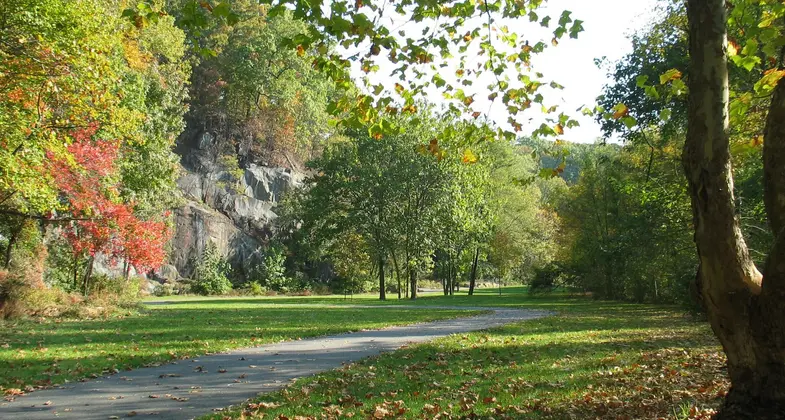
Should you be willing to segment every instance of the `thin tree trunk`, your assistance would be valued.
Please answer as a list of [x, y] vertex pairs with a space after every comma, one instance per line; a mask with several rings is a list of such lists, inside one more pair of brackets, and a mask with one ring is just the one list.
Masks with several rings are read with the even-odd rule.
[[411, 268], [409, 273], [410, 279], [410, 299], [415, 300], [417, 297], [417, 283], [416, 270], [412, 269]]
[[454, 258], [450, 258], [450, 263], [449, 290], [449, 294], [450, 296], [454, 295], [455, 286], [456, 278], [456, 268], [454, 262]]
[[89, 290], [90, 282], [92, 274], [94, 262], [94, 257], [88, 257], [88, 262], [86, 268], [85, 274], [83, 278], [83, 296], [89, 296]]
[[79, 285], [78, 282], [79, 260], [79, 256], [75, 254], [74, 253], [73, 268], [73, 283], [74, 291], [78, 290]]
[[5, 251], [4, 260], [4, 268], [7, 269], [10, 267], [11, 257], [12, 250], [16, 243], [23, 226], [21, 222], [17, 227], [17, 228], [12, 231], [7, 247]]
[[765, 419], [782, 418], [785, 410], [785, 269], [782, 262], [785, 258], [785, 239], [783, 233], [785, 178], [785, 128], [782, 123], [785, 112], [785, 87], [778, 86], [768, 118], [764, 143], [765, 201], [770, 223], [777, 239], [765, 267], [766, 280], [761, 288], [762, 277], [749, 256], [736, 216], [729, 145], [727, 44], [725, 0], [687, 0], [690, 50], [688, 127], [683, 158], [692, 203], [696, 242], [700, 263], [697, 288], [705, 306], [711, 326], [720, 341], [727, 356], [731, 388], [716, 419]]
[[480, 250], [478, 246], [475, 250], [475, 253], [472, 265], [470, 276], [469, 290], [468, 293], [470, 296], [474, 294], [474, 290], [476, 285], [476, 279], [478, 263]]
[[397, 283], [397, 292], [398, 298], [400, 301], [401, 297], [401, 279], [400, 272], [396, 257], [395, 252], [391, 252], [391, 254], [394, 266], [395, 275]]
[[604, 259], [605, 271], [604, 269], [605, 282], [605, 295], [607, 299], [612, 299], [616, 298], [616, 294], [613, 280], [612, 257], [609, 253], [606, 253], [606, 258]]
[[379, 274], [380, 300], [386, 300], [385, 281], [384, 259], [384, 255], [380, 252], [378, 258]]
[[452, 277], [453, 275], [452, 270], [453, 266], [452, 265], [452, 252], [448, 253], [447, 266], [447, 273], [445, 283], [445, 295], [449, 295], [452, 294]]
[[454, 280], [453, 281], [453, 287], [455, 292], [459, 292], [460, 290], [460, 275], [463, 274], [458, 272], [457, 266], [454, 266], [453, 271], [454, 275], [453, 276]]
[[406, 271], [404, 279], [405, 280], [404, 289], [404, 298], [408, 299], [409, 297], [409, 284], [411, 268], [409, 259], [408, 255], [408, 251], [407, 250], [405, 257]]
[[411, 261], [411, 255], [410, 250], [411, 252], [409, 241], [409, 232], [408, 229], [405, 238], [405, 260], [407, 272], [406, 275], [406, 298], [410, 298], [410, 285], [412, 268]]
[[463, 253], [463, 249], [460, 249], [456, 254], [453, 264], [453, 276], [451, 294], [452, 296], [454, 291], [456, 292], [460, 290], [458, 266], [455, 262], [459, 261]]
[[448, 258], [446, 252], [443, 253], [444, 258], [440, 259], [439, 262], [441, 268], [439, 271], [439, 275], [442, 285], [443, 293], [444, 297], [448, 295], [447, 286], [448, 269], [447, 262]]
[[126, 283], [127, 283], [130, 277], [130, 273], [131, 265], [129, 261], [127, 259], [124, 263], [123, 271], [124, 275], [124, 279]]
[[447, 289], [447, 285], [446, 276], [444, 275], [443, 274], [441, 280], [443, 291], [444, 296], [447, 296], [448, 294]]
[[447, 277], [445, 274], [442, 279], [442, 281], [443, 295], [446, 296], [448, 295], [448, 286]]

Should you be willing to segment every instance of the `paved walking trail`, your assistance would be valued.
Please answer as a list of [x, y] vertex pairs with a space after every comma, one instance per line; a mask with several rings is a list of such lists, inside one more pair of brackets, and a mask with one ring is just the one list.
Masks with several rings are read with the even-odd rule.
[[[68, 383], [58, 388], [36, 391], [28, 395], [17, 397], [15, 401], [0, 403], [0, 419], [15, 419], [30, 420], [58, 418], [88, 420], [123, 418], [135, 415], [153, 419], [190, 419], [213, 412], [217, 409], [242, 402], [259, 394], [278, 390], [294, 379], [339, 367], [344, 363], [395, 350], [408, 343], [420, 343], [453, 334], [486, 329], [518, 321], [548, 316], [549, 312], [523, 309], [472, 307], [434, 307], [410, 306], [422, 310], [439, 309], [489, 310], [493, 312], [477, 316], [314, 338], [236, 350], [149, 368], [142, 368], [84, 382]], [[397, 304], [396, 308], [409, 308]]]

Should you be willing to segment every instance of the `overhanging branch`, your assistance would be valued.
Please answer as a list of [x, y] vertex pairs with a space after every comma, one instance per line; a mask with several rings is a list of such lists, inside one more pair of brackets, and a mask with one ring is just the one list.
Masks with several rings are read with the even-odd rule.
[[50, 217], [42, 215], [25, 213], [19, 212], [14, 210], [6, 209], [0, 209], [0, 214], [18, 217], [26, 219], [39, 220], [43, 222], [50, 223], [61, 223], [75, 221], [85, 221], [96, 220], [93, 218], [86, 218], [64, 217]]

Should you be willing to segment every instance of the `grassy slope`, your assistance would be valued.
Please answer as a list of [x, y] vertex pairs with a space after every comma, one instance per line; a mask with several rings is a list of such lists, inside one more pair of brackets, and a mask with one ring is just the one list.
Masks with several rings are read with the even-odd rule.
[[[287, 299], [242, 299], [180, 300], [167, 305], [157, 305], [128, 316], [107, 319], [74, 321], [49, 320], [45, 321], [0, 322], [0, 392], [11, 393], [29, 386], [44, 386], [120, 370], [226, 350], [306, 337], [448, 318], [467, 314], [462, 312], [445, 310], [429, 311], [389, 308], [381, 310], [341, 307], [326, 308], [313, 305], [324, 302], [342, 304], [343, 299]], [[365, 303], [359, 299], [345, 303]]]
[[555, 419], [614, 418], [708, 418], [727, 390], [723, 356], [707, 324], [695, 321], [678, 308], [646, 305], [632, 305], [553, 297], [535, 298], [511, 294], [500, 297], [492, 295], [422, 299], [417, 305], [468, 304], [506, 306], [520, 306], [560, 311], [558, 316], [515, 324], [490, 331], [454, 336], [363, 361], [338, 370], [299, 380], [286, 390], [261, 397], [242, 408], [214, 415], [218, 419], [227, 417], [302, 418], [551, 418]]

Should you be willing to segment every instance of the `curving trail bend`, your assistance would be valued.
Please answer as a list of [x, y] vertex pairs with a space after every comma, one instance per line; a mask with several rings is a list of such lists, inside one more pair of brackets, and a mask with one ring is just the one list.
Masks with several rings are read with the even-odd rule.
[[[397, 349], [405, 345], [424, 342], [454, 334], [488, 329], [515, 322], [549, 316], [552, 312], [511, 308], [395, 305], [394, 308], [483, 310], [489, 312], [482, 315], [374, 330], [341, 334], [235, 350], [172, 363], [156, 367], [137, 369], [84, 382], [69, 383], [57, 388], [37, 391], [17, 398], [14, 402], [0, 402], [0, 419], [19, 419], [30, 420], [64, 418], [68, 419], [93, 420], [128, 417], [129, 413], [153, 419], [190, 419], [211, 413], [216, 409], [240, 403], [261, 393], [268, 393], [282, 388], [291, 380], [339, 367], [343, 364]], [[386, 306], [366, 306], [370, 308], [383, 308]]]

